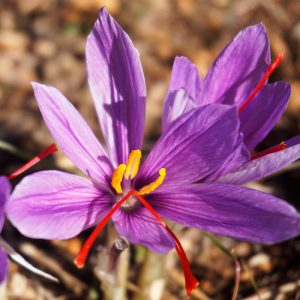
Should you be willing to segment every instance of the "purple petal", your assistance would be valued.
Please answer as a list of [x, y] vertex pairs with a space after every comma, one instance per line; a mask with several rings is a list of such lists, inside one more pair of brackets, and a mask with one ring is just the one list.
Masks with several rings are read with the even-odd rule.
[[243, 137], [241, 133], [239, 136], [239, 140], [237, 143], [236, 147], [232, 152], [228, 158], [224, 160], [223, 165], [221, 166], [206, 178], [202, 181], [209, 182], [214, 182], [220, 177], [224, 174], [226, 174], [232, 170], [233, 170], [243, 165], [247, 162], [248, 162], [250, 158], [250, 154], [243, 142]]
[[116, 228], [120, 235], [121, 235], [128, 239], [131, 243], [136, 244], [141, 244], [145, 246], [154, 252], [163, 253], [167, 252], [174, 247], [174, 241], [167, 232], [165, 228], [163, 228], [153, 216], [149, 213], [147, 209], [143, 207], [140, 207], [135, 210], [130, 211], [118, 210], [112, 218]]
[[9, 181], [7, 177], [3, 176], [0, 176], [0, 233], [2, 229], [4, 224], [5, 218], [5, 212], [6, 204], [10, 194], [11, 190], [11, 186]]
[[103, 148], [94, 135], [90, 128], [76, 109], [57, 89], [36, 83], [33, 83], [33, 88], [40, 110], [47, 125], [53, 137], [65, 153], [79, 169], [83, 171], [87, 175], [103, 183], [110, 182], [112, 171], [112, 167]]
[[[164, 101], [162, 120], [162, 131], [165, 132], [169, 127], [170, 123], [176, 119], [181, 115], [191, 109], [196, 107], [196, 103], [200, 96], [201, 86], [200, 76], [197, 67], [193, 64], [185, 57], [176, 57], [173, 65], [169, 89], [166, 97]], [[178, 93], [178, 89], [184, 91]]]
[[67, 239], [75, 236], [85, 229], [90, 227], [97, 223], [112, 206], [112, 196], [95, 183], [87, 179], [66, 173], [57, 171], [43, 171], [31, 175], [24, 178], [16, 187], [7, 206], [7, 213], [8, 217], [14, 226], [24, 235], [32, 238], [53, 239]]
[[0, 284], [6, 279], [8, 272], [8, 260], [7, 255], [1, 248], [0, 251]]
[[162, 122], [162, 132], [164, 133], [169, 129], [172, 122], [185, 113], [186, 113], [196, 108], [196, 104], [193, 99], [189, 97], [187, 93], [184, 89], [181, 89], [176, 91], [170, 92], [165, 100], [163, 109]]
[[285, 140], [285, 144], [289, 147], [295, 146], [296, 145], [300, 143], [300, 134], [298, 135], [293, 137], [286, 141]]
[[200, 107], [194, 111], [187, 113], [175, 122], [167, 133], [162, 136], [155, 145], [141, 168], [138, 178], [147, 178], [150, 182], [157, 177], [159, 168], [166, 168], [167, 174], [165, 182], [180, 183], [185, 183], [199, 180], [209, 175], [219, 168], [235, 149], [239, 140], [239, 123], [236, 108], [225, 105], [215, 104]]
[[290, 85], [284, 82], [277, 82], [277, 83], [265, 85], [259, 93], [240, 113], [241, 127], [241, 131], [244, 135], [244, 142], [249, 150], [251, 150], [261, 141], [262, 141], [275, 125], [283, 113], [287, 105], [291, 91]]
[[199, 99], [200, 95], [201, 88], [201, 84], [199, 72], [197, 68], [188, 58], [183, 56], [175, 58], [172, 70], [170, 85], [168, 93], [167, 98], [169, 94], [180, 89], [184, 89], [189, 97], [193, 99], [195, 102]]
[[[296, 160], [300, 157], [300, 143], [283, 150], [273, 153], [264, 156], [256, 159], [251, 160], [247, 163], [237, 169], [230, 172], [222, 176], [217, 181], [223, 183], [228, 183], [241, 184], [262, 178], [271, 174], [279, 170], [285, 166]], [[286, 144], [289, 145], [293, 139], [287, 141]]]
[[177, 187], [171, 186], [162, 188], [153, 195], [149, 201], [161, 216], [176, 222], [192, 227], [246, 241], [267, 244], [277, 243], [291, 238], [297, 236], [300, 232], [300, 216], [294, 208], [286, 202], [271, 195], [247, 188], [234, 185], [224, 184], [205, 184], [201, 184]]
[[224, 49], [215, 62], [204, 79], [202, 87], [202, 93], [201, 100], [203, 104], [212, 103], [240, 104], [247, 99], [262, 77], [267, 69], [270, 62], [270, 49], [268, 40], [264, 25], [262, 23], [254, 26], [248, 27], [240, 32], [228, 46]]
[[100, 10], [99, 16], [90, 35], [89, 35], [86, 48], [86, 57], [89, 83], [99, 119], [104, 137], [109, 150], [110, 157], [115, 164], [125, 163], [131, 150], [142, 148], [145, 117], [145, 104], [146, 90], [144, 77], [138, 52], [134, 47], [129, 37], [109, 14], [104, 8]]

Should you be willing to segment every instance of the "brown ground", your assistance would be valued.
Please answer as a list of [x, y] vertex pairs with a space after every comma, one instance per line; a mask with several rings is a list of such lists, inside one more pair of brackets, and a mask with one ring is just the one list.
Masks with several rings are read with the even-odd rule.
[[[219, 52], [241, 28], [262, 21], [266, 25], [271, 43], [273, 56], [282, 51], [286, 53], [286, 58], [271, 80], [283, 79], [291, 83], [293, 92], [289, 107], [275, 129], [258, 148], [263, 149], [298, 133], [300, 121], [300, 1], [287, 0], [241, 1], [219, 0], [152, 0], [129, 1], [121, 0], [102, 1], [94, 0], [0, 0], [0, 139], [10, 143], [31, 155], [35, 154], [53, 141], [38, 111], [29, 82], [34, 80], [58, 87], [78, 108], [98, 135], [99, 131], [95, 113], [87, 86], [84, 59], [85, 40], [97, 15], [99, 7], [104, 5], [129, 34], [140, 52], [148, 88], [146, 139], [146, 148], [152, 145], [159, 134], [162, 104], [167, 87], [173, 60], [176, 55], [187, 55], [199, 68], [203, 76]], [[100, 248], [94, 250], [89, 266], [84, 270], [76, 270], [71, 261], [80, 247], [82, 240], [88, 233], [69, 241], [33, 241], [23, 237], [7, 223], [3, 236], [31, 262], [59, 277], [61, 284], [56, 285], [31, 274], [12, 263], [8, 283], [1, 291], [0, 299], [104, 299], [105, 279], [109, 274], [100, 274], [99, 270], [103, 256]], [[221, 238], [221, 242], [227, 247], [234, 249], [237, 256], [241, 258], [246, 266], [242, 269], [239, 293], [239, 299], [259, 299], [251, 282], [252, 276], [262, 299], [300, 299], [300, 238], [274, 246], [252, 245]], [[192, 295], [191, 299], [231, 299], [234, 282], [234, 262], [198, 231], [178, 228], [179, 235], [190, 259], [194, 273], [200, 280], [200, 290]], [[182, 272], [175, 253], [171, 252], [165, 257], [157, 257], [140, 248], [130, 250], [131, 255], [127, 285], [129, 299], [159, 299], [160, 286], [163, 299], [186, 299], [182, 284]], [[296, 165], [292, 170], [288, 170], [252, 186], [275, 194], [289, 201], [300, 208], [300, 172]], [[74, 172], [72, 164], [60, 152], [34, 169], [59, 168]], [[1, 149], [1, 174], [8, 174], [22, 164], [22, 160]], [[108, 235], [103, 234], [98, 244], [104, 244]]]

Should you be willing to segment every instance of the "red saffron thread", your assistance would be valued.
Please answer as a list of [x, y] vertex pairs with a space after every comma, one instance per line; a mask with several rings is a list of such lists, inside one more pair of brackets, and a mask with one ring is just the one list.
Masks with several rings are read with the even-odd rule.
[[33, 166], [44, 158], [50, 154], [54, 153], [54, 152], [58, 151], [56, 144], [51, 144], [50, 146], [39, 154], [29, 161], [24, 165], [8, 176], [8, 179], [11, 180], [13, 179], [27, 170]]
[[187, 257], [183, 248], [179, 240], [172, 230], [169, 228], [156, 212], [153, 208], [144, 198], [139, 195], [137, 191], [133, 190], [133, 193], [138, 199], [148, 210], [157, 220], [168, 232], [172, 237], [175, 241], [175, 248], [178, 255], [183, 269], [185, 280], [185, 286], [188, 297], [191, 293], [199, 284], [199, 281], [195, 278], [191, 271], [189, 263]]
[[131, 190], [128, 194], [115, 204], [113, 208], [107, 213], [94, 230], [89, 237], [85, 242], [81, 249], [79, 253], [74, 260], [74, 264], [79, 268], [83, 268], [90, 250], [96, 239], [99, 234], [115, 212], [121, 207], [121, 205], [133, 195], [133, 193]]
[[288, 148], [288, 146], [283, 140], [283, 142], [270, 148], [256, 154], [251, 157], [251, 160], [253, 160], [264, 156], [269, 154], [281, 151]]
[[118, 202], [115, 205], [110, 212], [109, 211], [97, 226], [90, 236], [86, 241], [74, 261], [75, 265], [79, 268], [84, 267], [86, 260], [90, 250], [98, 235], [102, 230], [114, 213], [120, 208], [122, 204], [132, 196], [135, 196], [148, 210], [167, 231], [172, 237], [175, 241], [175, 248], [178, 255], [180, 259], [184, 274], [185, 280], [185, 286], [188, 297], [191, 293], [199, 284], [198, 280], [194, 277], [191, 271], [189, 263], [183, 248], [180, 242], [176, 236], [172, 231], [165, 223], [156, 212], [152, 206], [141, 196], [140, 196], [136, 190], [132, 190]]
[[284, 57], [284, 53], [280, 53], [276, 58], [272, 64], [271, 64], [266, 72], [263, 77], [255, 88], [250, 95], [246, 100], [239, 108], [239, 112], [242, 112], [243, 110], [252, 100], [258, 93], [262, 88], [270, 76], [272, 74], [282, 61]]

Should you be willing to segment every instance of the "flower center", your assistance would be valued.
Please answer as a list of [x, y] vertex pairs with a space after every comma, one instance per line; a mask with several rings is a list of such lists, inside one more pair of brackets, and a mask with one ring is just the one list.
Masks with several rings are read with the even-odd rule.
[[[117, 194], [116, 200], [118, 201], [128, 193], [133, 188], [132, 181], [136, 176], [138, 172], [142, 156], [140, 150], [133, 150], [130, 154], [126, 164], [120, 164], [115, 170], [112, 177], [111, 184]], [[140, 195], [144, 195], [148, 194], [152, 192], [160, 186], [163, 182], [166, 176], [166, 169], [162, 167], [159, 171], [159, 175], [156, 180], [138, 190], [137, 193]], [[131, 209], [138, 203], [137, 199], [132, 195], [121, 207], [127, 210]]]
[[112, 216], [129, 198], [134, 197], [155, 217], [158, 222], [170, 235], [173, 239], [175, 243], [175, 249], [180, 259], [181, 264], [183, 269], [185, 280], [185, 286], [188, 297], [191, 293], [199, 284], [198, 280], [194, 276], [191, 271], [189, 263], [187, 257], [181, 244], [178, 238], [173, 232], [165, 223], [160, 217], [153, 207], [135, 190], [131, 190], [118, 202], [114, 205], [112, 209], [108, 212], [97, 226], [89, 237], [85, 242], [82, 247], [79, 253], [74, 260], [74, 264], [79, 268], [83, 268], [90, 250], [96, 239]]
[[121, 208], [125, 210], [132, 210], [138, 202], [145, 207], [156, 219], [161, 226], [168, 232], [175, 242], [175, 249], [180, 259], [184, 273], [186, 290], [188, 295], [198, 286], [199, 282], [192, 274], [189, 263], [183, 248], [180, 242], [176, 236], [160, 217], [153, 207], [142, 197], [152, 192], [162, 184], [166, 175], [166, 169], [164, 168], [159, 169], [159, 174], [158, 178], [149, 184], [144, 186], [140, 190], [135, 190], [132, 184], [132, 180], [134, 179], [138, 172], [142, 155], [140, 150], [133, 150], [130, 154], [126, 164], [120, 164], [115, 170], [112, 177], [111, 184], [116, 193], [116, 202], [110, 211], [103, 218], [83, 245], [79, 253], [74, 260], [75, 265], [79, 268], [84, 267], [89, 252], [97, 237], [101, 232], [104, 227], [116, 211]]
[[[139, 204], [139, 202], [134, 195], [132, 195], [125, 201], [127, 202], [122, 203], [121, 208], [126, 211], [130, 211], [136, 208]], [[118, 202], [122, 201], [123, 197], [123, 195], [121, 196], [117, 196], [116, 198], [117, 202]], [[130, 192], [129, 190], [128, 192]]]

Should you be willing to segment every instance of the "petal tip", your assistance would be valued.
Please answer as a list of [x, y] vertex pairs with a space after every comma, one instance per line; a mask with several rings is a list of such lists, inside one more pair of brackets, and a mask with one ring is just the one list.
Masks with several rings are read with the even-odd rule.
[[260, 22], [254, 25], [253, 26], [253, 27], [258, 29], [259, 30], [266, 32], [266, 28], [263, 22]]
[[41, 84], [35, 81], [30, 81], [30, 84], [32, 87], [34, 89], [40, 86]]
[[30, 83], [32, 87], [34, 92], [38, 91], [39, 89], [42, 90], [46, 90], [47, 88], [51, 88], [51, 87], [41, 83], [33, 81], [30, 82]]
[[267, 33], [266, 28], [263, 22], [259, 22], [259, 23], [249, 26], [244, 29], [246, 31], [258, 31], [265, 34]]
[[244, 36], [244, 34], [252, 36], [252, 34], [254, 38], [256, 36], [263, 35], [264, 36], [267, 43], [269, 44], [267, 34], [266, 28], [264, 24], [264, 23], [261, 22], [254, 25], [249, 26], [241, 30], [236, 37], [236, 38], [239, 37]]
[[103, 18], [108, 18], [112, 16], [110, 14], [104, 5], [103, 7], [101, 7], [99, 11], [98, 18], [99, 20]]
[[176, 55], [174, 62], [179, 61], [191, 62], [190, 63], [192, 62], [185, 56], [180, 55]]

